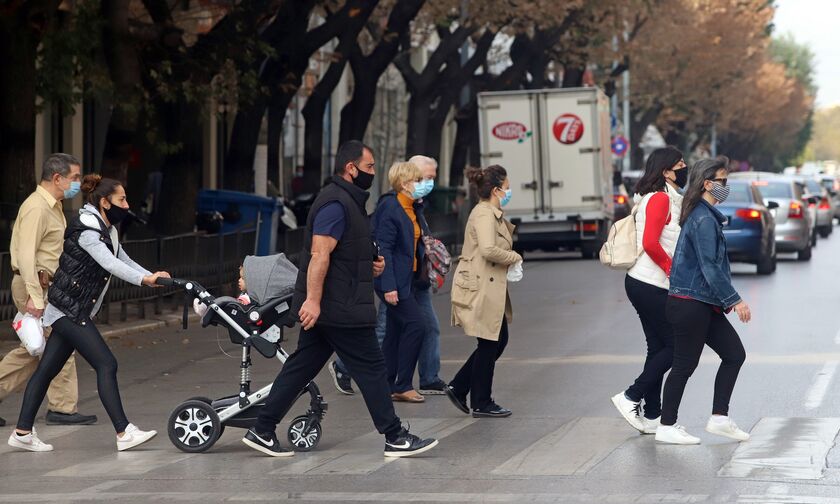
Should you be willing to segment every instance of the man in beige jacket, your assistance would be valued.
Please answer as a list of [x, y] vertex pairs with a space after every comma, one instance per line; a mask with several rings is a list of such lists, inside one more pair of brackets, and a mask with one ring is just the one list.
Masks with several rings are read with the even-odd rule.
[[[13, 230], [10, 247], [11, 264], [14, 275], [11, 286], [13, 300], [19, 312], [41, 317], [46, 306], [47, 289], [58, 265], [63, 246], [66, 223], [61, 200], [72, 198], [80, 189], [81, 169], [80, 162], [72, 156], [65, 154], [53, 154], [44, 162], [41, 181], [37, 188], [21, 205]], [[78, 386], [75, 359], [72, 355], [64, 367], [53, 380], [48, 391], [49, 407], [45, 423], [52, 425], [86, 425], [96, 423], [96, 415], [82, 415], [77, 412]], [[0, 362], [0, 400], [24, 386], [38, 366], [39, 358], [32, 355], [21, 345], [8, 353]], [[0, 417], [0, 425], [5, 425], [5, 420]]]

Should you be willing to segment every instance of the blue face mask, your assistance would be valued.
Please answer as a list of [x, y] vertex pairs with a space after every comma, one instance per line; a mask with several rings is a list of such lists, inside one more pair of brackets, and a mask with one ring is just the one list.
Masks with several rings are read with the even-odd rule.
[[72, 199], [80, 192], [81, 182], [77, 181], [71, 181], [70, 186], [67, 190], [64, 190], [64, 199]]
[[420, 182], [416, 184], [416, 190], [420, 192], [419, 198], [424, 198], [430, 194], [434, 188], [434, 179], [425, 179]]
[[509, 188], [505, 190], [505, 196], [501, 199], [500, 203], [502, 207], [506, 206], [510, 201], [512, 196], [512, 189]]
[[415, 182], [413, 192], [412, 190], [411, 197], [412, 199], [417, 200], [423, 197], [423, 185], [422, 181], [420, 182]]

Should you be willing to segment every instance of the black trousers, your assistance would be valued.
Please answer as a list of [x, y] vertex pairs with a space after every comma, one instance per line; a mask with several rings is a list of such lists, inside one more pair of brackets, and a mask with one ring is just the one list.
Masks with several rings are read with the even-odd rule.
[[373, 328], [351, 329], [316, 325], [312, 330], [301, 330], [296, 351], [290, 356], [275, 380], [265, 404], [258, 417], [255, 430], [261, 434], [275, 431], [277, 424], [290, 409], [305, 386], [315, 378], [335, 351], [344, 363], [360, 390], [377, 430], [387, 436], [394, 436], [401, 428], [401, 422], [394, 409], [383, 356]]
[[37, 369], [28, 383], [25, 391], [17, 428], [24, 430], [32, 429], [35, 417], [42, 403], [51, 381], [60, 371], [75, 349], [91, 366], [96, 371], [98, 393], [117, 433], [123, 432], [129, 423], [124, 412], [117, 383], [117, 361], [92, 321], [88, 320], [84, 325], [77, 324], [65, 316], [52, 325], [53, 330], [48, 340]]
[[494, 341], [478, 338], [477, 348], [471, 355], [449, 384], [457, 396], [464, 397], [469, 393], [471, 409], [485, 409], [492, 401], [492, 386], [496, 361], [502, 354], [508, 342], [509, 337], [506, 319], [503, 317], [498, 341]]
[[737, 333], [724, 314], [710, 305], [698, 301], [669, 297], [667, 303], [667, 316], [673, 327], [675, 340], [673, 367], [666, 381], [663, 394], [663, 407], [661, 421], [662, 425], [672, 425], [676, 424], [680, 404], [687, 381], [697, 367], [704, 345], [708, 345], [721, 359], [721, 364], [716, 375], [712, 413], [718, 415], [728, 415], [730, 399], [741, 367], [746, 357], [742, 343]]
[[420, 351], [426, 332], [426, 322], [423, 311], [415, 297], [415, 291], [412, 286], [411, 295], [406, 299], [399, 299], [398, 305], [391, 305], [384, 300], [384, 296], [379, 295], [386, 307], [386, 334], [382, 345], [391, 391], [397, 393], [401, 393], [413, 390], [413, 379], [417, 365]]
[[661, 413], [661, 395], [664, 376], [671, 367], [674, 353], [674, 344], [673, 329], [666, 316], [666, 305], [668, 297], [668, 291], [628, 276], [625, 279], [625, 288], [628, 298], [638, 314], [646, 339], [647, 353], [643, 371], [625, 393], [630, 400], [638, 402], [644, 399], [644, 412], [646, 419], [657, 419]]

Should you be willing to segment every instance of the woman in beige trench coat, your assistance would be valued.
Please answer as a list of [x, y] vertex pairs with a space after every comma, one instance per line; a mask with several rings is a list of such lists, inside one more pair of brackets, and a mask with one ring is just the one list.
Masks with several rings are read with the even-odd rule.
[[502, 208], [511, 198], [510, 183], [504, 168], [495, 164], [485, 169], [476, 168], [467, 171], [466, 176], [475, 187], [481, 200], [471, 213], [467, 223], [463, 249], [455, 275], [451, 294], [452, 304], [452, 325], [463, 328], [466, 335], [478, 338], [478, 346], [445, 390], [447, 395], [456, 407], [465, 413], [470, 414], [466, 398], [469, 393], [473, 417], [506, 417], [511, 415], [511, 411], [496, 404], [491, 396], [495, 362], [501, 355], [508, 341], [508, 325], [512, 320], [512, 309], [507, 290], [507, 275], [508, 267], [522, 260], [522, 256], [512, 250], [514, 227], [503, 216]]

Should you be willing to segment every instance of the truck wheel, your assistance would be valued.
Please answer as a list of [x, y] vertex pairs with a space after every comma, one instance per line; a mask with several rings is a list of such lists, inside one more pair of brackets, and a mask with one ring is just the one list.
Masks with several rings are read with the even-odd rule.
[[590, 241], [588, 242], [584, 242], [581, 246], [581, 251], [583, 259], [591, 260], [597, 257], [603, 244], [601, 241]]

